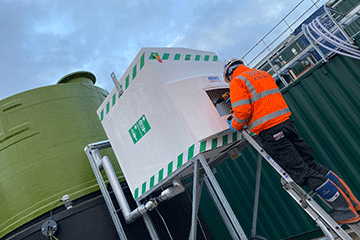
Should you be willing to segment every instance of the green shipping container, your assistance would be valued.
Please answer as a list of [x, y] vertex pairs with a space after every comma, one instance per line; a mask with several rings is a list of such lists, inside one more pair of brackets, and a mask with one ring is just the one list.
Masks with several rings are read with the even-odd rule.
[[[292, 111], [292, 117], [301, 135], [313, 148], [313, 153], [317, 161], [326, 165], [345, 180], [356, 196], [360, 197], [360, 64], [360, 60], [337, 55], [325, 63], [317, 66], [281, 92]], [[305, 235], [295, 239], [309, 239], [322, 233], [309, 234], [313, 231], [318, 229], [313, 221], [282, 188], [278, 174], [263, 160], [260, 194], [259, 212], [257, 230], [258, 235], [274, 240], [285, 239], [305, 233]], [[228, 160], [216, 168], [217, 172], [215, 175], [248, 237], [252, 226], [252, 219], [257, 158], [257, 153], [249, 147], [242, 152], [242, 156], [235, 160]], [[231, 239], [208, 194], [203, 190], [200, 208], [216, 239]], [[359, 37], [356, 42], [359, 47], [360, 44]]]

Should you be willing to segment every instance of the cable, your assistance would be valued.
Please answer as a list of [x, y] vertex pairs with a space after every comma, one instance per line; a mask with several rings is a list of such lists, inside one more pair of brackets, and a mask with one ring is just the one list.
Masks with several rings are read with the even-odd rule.
[[324, 27], [318, 20], [317, 22], [315, 18], [313, 22], [309, 23], [309, 27], [316, 33], [320, 36], [325, 40], [326, 40], [332, 44], [348, 52], [356, 55], [360, 55], [360, 51], [354, 48], [358, 46], [352, 45], [346, 44], [346, 45], [342, 43], [343, 41], [339, 43], [338, 41], [332, 39], [331, 37], [335, 37], [333, 38], [337, 37], [329, 32], [326, 32], [331, 35], [329, 36], [325, 35], [316, 25], [316, 22], [323, 30], [324, 28]]
[[[304, 25], [304, 29], [311, 39], [312, 39], [319, 45], [326, 49], [330, 50], [332, 52], [337, 53], [341, 55], [347, 56], [352, 58], [359, 59], [360, 61], [360, 56], [357, 56], [357, 54], [352, 52], [351, 53], [353, 54], [349, 54], [342, 52], [339, 51], [329, 47], [323, 44], [312, 35], [310, 29], [309, 30], [309, 26], [310, 24], [306, 25]], [[313, 27], [311, 26], [310, 26], [311, 29]], [[343, 49], [342, 47], [341, 49]]]
[[59, 240], [59, 239], [55, 237], [55, 236], [50, 233], [50, 235], [49, 235], [51, 240], [52, 240], [53, 237], [55, 240]]
[[169, 230], [165, 221], [160, 213], [157, 209], [156, 207], [155, 209], [157, 213], [158, 213], [164, 224], [169, 235], [171, 239], [172, 240], [173, 240], [173, 239]]
[[309, 24], [309, 26], [311, 29], [325, 40], [326, 40], [333, 45], [342, 49], [350, 53], [356, 54], [360, 54], [360, 51], [348, 46], [338, 42], [337, 41], [332, 39], [331, 37], [336, 35], [334, 35], [328, 36], [323, 33], [314, 23], [315, 22], [313, 22]]
[[56, 205], [62, 201], [62, 199], [60, 199], [60, 200], [56, 202], [54, 206], [52, 208], [50, 212], [50, 217], [52, 220], [53, 216], [52, 218], [52, 212]]
[[311, 29], [314, 32], [320, 36], [325, 40], [335, 46], [350, 53], [355, 55], [359, 55], [360, 57], [360, 52], [358, 50], [352, 49], [333, 40], [325, 35], [315, 27], [313, 23], [309, 23], [309, 25], [308, 25]]
[[319, 25], [327, 34], [331, 36], [332, 35], [335, 39], [344, 44], [352, 47], [359, 48], [358, 46], [354, 45], [351, 44], [339, 38], [335, 35], [333, 35], [322, 23], [321, 25], [321, 20], [320, 22], [319, 17], [316, 17], [315, 20]]

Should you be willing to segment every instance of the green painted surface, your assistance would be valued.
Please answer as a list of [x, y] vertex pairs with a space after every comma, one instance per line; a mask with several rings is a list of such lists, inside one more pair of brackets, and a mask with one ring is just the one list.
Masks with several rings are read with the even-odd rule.
[[[0, 101], [0, 210], [0, 238], [18, 227], [44, 213], [48, 212], [63, 195], [68, 194], [72, 200], [98, 190], [98, 185], [84, 151], [84, 147], [91, 143], [108, 139], [95, 112], [105, 98], [107, 92], [91, 84], [96, 80], [86, 79], [82, 76], [74, 79], [68, 78], [65, 83], [40, 88], [20, 93]], [[124, 180], [120, 169], [115, 161], [115, 157], [112, 151], [101, 151], [102, 155], [108, 155], [116, 168], [120, 180]]]
[[[312, 146], [314, 156], [317, 161], [324, 164], [341, 176], [350, 187], [356, 196], [360, 198], [360, 86], [360, 61], [346, 57], [337, 55], [324, 64], [318, 66], [310, 71], [282, 92], [292, 112], [292, 117], [301, 135]], [[312, 239], [311, 231], [318, 229], [312, 220], [282, 188], [278, 174], [263, 159], [263, 164], [260, 193], [259, 212], [257, 230], [258, 235], [274, 240], [285, 239], [305, 233], [306, 234], [296, 239]], [[248, 237], [250, 237], [254, 196], [257, 154], [253, 148], [249, 147], [243, 151], [241, 156], [234, 160], [227, 160], [216, 168], [216, 177]], [[208, 192], [204, 190], [201, 199], [200, 209], [211, 229], [215, 238], [224, 240], [231, 239], [229, 234], [210, 198]], [[355, 42], [360, 46], [360, 38]]]

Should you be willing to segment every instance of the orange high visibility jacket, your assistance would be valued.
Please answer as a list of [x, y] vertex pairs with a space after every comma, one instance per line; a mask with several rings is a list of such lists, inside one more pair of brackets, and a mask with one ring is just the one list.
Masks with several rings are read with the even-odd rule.
[[234, 116], [234, 120], [232, 122], [232, 127], [237, 130], [241, 130], [246, 125], [248, 129], [257, 134], [264, 130], [272, 127], [288, 119], [291, 114], [286, 103], [275, 82], [271, 75], [264, 71], [249, 68], [243, 65], [238, 66], [232, 74], [232, 79], [230, 83], [230, 94], [232, 107]]

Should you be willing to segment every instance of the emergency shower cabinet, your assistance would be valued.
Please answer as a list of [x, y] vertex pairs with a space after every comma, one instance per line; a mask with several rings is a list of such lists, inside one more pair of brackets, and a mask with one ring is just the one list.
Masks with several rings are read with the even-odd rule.
[[135, 199], [156, 185], [198, 153], [221, 146], [236, 140], [239, 136], [230, 132], [226, 119], [231, 113], [230, 103], [222, 102], [215, 104], [223, 94], [229, 91], [229, 86], [223, 79], [222, 75], [223, 65], [215, 53], [182, 48], [142, 48], [125, 73], [119, 80], [122, 92], [118, 92], [115, 87], [100, 107], [97, 112], [127, 181]]

